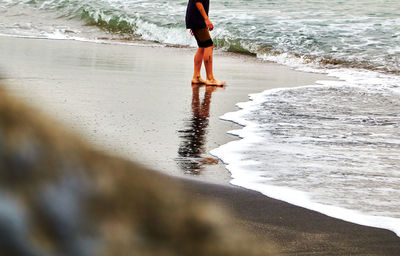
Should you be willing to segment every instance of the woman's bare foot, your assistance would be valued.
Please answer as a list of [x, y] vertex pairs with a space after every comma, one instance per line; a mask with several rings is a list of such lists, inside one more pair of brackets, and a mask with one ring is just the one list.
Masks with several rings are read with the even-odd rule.
[[194, 77], [192, 80], [192, 84], [206, 84], [206, 81], [199, 76], [198, 77]]
[[218, 86], [222, 86], [226, 84], [226, 82], [225, 81], [221, 81], [214, 79], [210, 79], [212, 80], [206, 80], [205, 83], [207, 85]]

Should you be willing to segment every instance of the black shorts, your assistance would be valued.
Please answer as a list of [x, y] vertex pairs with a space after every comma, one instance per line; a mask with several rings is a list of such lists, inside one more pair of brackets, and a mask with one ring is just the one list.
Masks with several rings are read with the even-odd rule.
[[200, 48], [206, 48], [214, 45], [210, 35], [208, 28], [201, 28], [199, 29], [192, 29], [193, 34], [197, 42], [197, 43]]

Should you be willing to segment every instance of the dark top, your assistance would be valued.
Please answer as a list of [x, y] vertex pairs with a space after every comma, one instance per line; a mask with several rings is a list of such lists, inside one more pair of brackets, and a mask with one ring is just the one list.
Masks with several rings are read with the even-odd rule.
[[196, 6], [196, 2], [200, 2], [202, 3], [206, 13], [208, 16], [209, 6], [209, 0], [189, 0], [186, 12], [186, 28], [191, 29], [206, 28], [207, 26], [206, 25], [203, 17], [199, 11]]

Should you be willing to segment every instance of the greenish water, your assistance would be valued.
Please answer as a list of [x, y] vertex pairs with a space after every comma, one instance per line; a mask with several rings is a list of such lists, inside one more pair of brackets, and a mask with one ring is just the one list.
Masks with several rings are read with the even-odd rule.
[[[354, 1], [324, 1], [298, 0], [280, 1], [246, 0], [225, 1], [211, 0], [210, 16], [216, 27], [213, 36], [217, 46], [226, 50], [252, 53], [262, 57], [270, 55], [288, 54], [294, 58], [301, 58], [324, 65], [338, 65], [399, 73], [400, 37], [400, 6], [397, 1], [378, 1], [370, 0]], [[38, 31], [32, 30], [32, 36], [53, 33], [51, 26], [42, 26], [44, 31], [39, 31], [44, 22], [36, 18], [36, 24], [29, 21], [29, 10], [39, 10], [43, 13], [55, 13], [54, 19], [62, 20], [67, 28], [69, 22], [73, 23], [74, 29], [80, 31], [72, 21], [82, 21], [81, 25], [95, 25], [109, 32], [173, 45], [194, 45], [193, 40], [184, 28], [184, 18], [187, 1], [143, 0], [54, 0], [50, 1], [40, 0], [0, 0], [1, 10], [5, 17], [15, 14], [12, 9], [24, 8], [25, 18], [31, 26], [38, 27]], [[16, 23], [8, 24], [6, 17], [1, 22], [1, 33], [18, 34], [21, 29]], [[24, 17], [17, 23], [24, 24]]]

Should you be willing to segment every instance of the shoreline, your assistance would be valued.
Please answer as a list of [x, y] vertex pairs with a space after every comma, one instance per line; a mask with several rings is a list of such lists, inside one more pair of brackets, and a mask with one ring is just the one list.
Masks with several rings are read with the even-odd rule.
[[[176, 164], [177, 152], [182, 140], [177, 131], [185, 129], [186, 121], [193, 117], [191, 106], [193, 94], [190, 82], [192, 75], [192, 63], [195, 49], [125, 45], [121, 44], [102, 44], [69, 40], [58, 40], [0, 37], [3, 47], [9, 47], [8, 51], [3, 51], [3, 59], [10, 60], [3, 67], [6, 81], [16, 96], [21, 97], [75, 131], [84, 135], [91, 143], [107, 149], [109, 153], [117, 153], [129, 159], [138, 160], [150, 167], [175, 176], [185, 175], [181, 168]], [[209, 111], [208, 126], [204, 128], [206, 133], [203, 149], [205, 157], [213, 157], [207, 152], [237, 138], [226, 133], [242, 126], [218, 119], [225, 113], [238, 110], [235, 103], [248, 101], [248, 95], [273, 88], [313, 84], [317, 80], [325, 79], [332, 80], [324, 75], [300, 72], [279, 64], [263, 62], [253, 57], [216, 51], [214, 60], [216, 78], [229, 81], [225, 88], [216, 88], [209, 102]], [[194, 178], [218, 183], [227, 184], [231, 176], [220, 161], [217, 165], [206, 165]], [[203, 102], [205, 90], [201, 87], [199, 97]], [[143, 140], [148, 141], [148, 145], [141, 145]], [[132, 129], [137, 133], [132, 136]], [[167, 108], [171, 110], [165, 115]], [[159, 102], [153, 104], [154, 99]], [[93, 98], [89, 99], [89, 93]]]
[[[8, 51], [0, 52], [3, 60], [9, 60], [2, 72], [5, 77], [4, 81], [15, 96], [23, 99], [83, 136], [91, 143], [105, 149], [109, 153], [120, 155], [128, 159], [137, 161], [151, 168], [181, 179], [189, 192], [220, 201], [238, 215], [238, 221], [259, 235], [276, 236], [276, 241], [284, 243], [302, 241], [306, 244], [303, 253], [313, 251], [312, 247], [321, 243], [330, 248], [330, 253], [334, 253], [340, 243], [349, 238], [348, 252], [364, 253], [373, 251], [376, 256], [380, 250], [386, 253], [398, 253], [400, 246], [396, 246], [400, 240], [388, 231], [365, 227], [328, 217], [312, 211], [269, 198], [258, 193], [229, 185], [230, 175], [223, 164], [201, 164], [199, 174], [188, 175], [177, 164], [177, 151], [185, 142], [180, 132], [189, 126], [193, 128], [193, 102], [197, 95], [189, 85], [192, 69], [193, 49], [105, 44], [65, 40], [6, 38], [0, 37], [2, 47], [8, 47]], [[210, 150], [238, 138], [225, 133], [230, 130], [238, 129], [239, 125], [219, 120], [220, 115], [237, 110], [234, 104], [247, 100], [247, 94], [260, 92], [267, 89], [307, 85], [321, 79], [332, 80], [324, 75], [301, 72], [273, 63], [265, 63], [250, 57], [215, 52], [215, 76], [228, 81], [228, 87], [214, 90], [207, 96], [204, 87], [197, 94], [200, 101], [208, 106], [209, 115], [205, 132], [201, 157], [209, 157]], [[340, 236], [354, 230], [358, 233], [351, 238]], [[299, 227], [308, 222], [304, 230], [298, 238]], [[292, 253], [300, 248], [293, 245]], [[282, 231], [282, 224], [288, 230]], [[233, 79], [220, 77], [224, 75]], [[382, 246], [373, 242], [381, 242]]]
[[319, 255], [323, 256], [332, 255], [398, 255], [400, 251], [400, 239], [393, 231], [365, 226], [327, 216], [321, 213], [268, 197], [256, 191], [238, 187], [213, 184], [190, 180], [183, 180], [182, 183], [185, 189], [197, 197], [205, 197], [214, 200], [235, 214], [235, 219], [240, 226], [256, 235], [257, 239], [274, 242], [281, 251], [282, 255]]
[[[212, 150], [210, 153], [220, 158], [227, 163], [227, 168], [232, 175], [232, 179], [229, 183], [235, 186], [250, 190], [256, 191], [268, 197], [273, 198], [300, 207], [315, 211], [327, 216], [356, 224], [388, 230], [400, 237], [400, 219], [387, 214], [396, 214], [396, 211], [378, 215], [371, 214], [367, 211], [362, 211], [357, 207], [353, 207], [339, 206], [328, 201], [316, 200], [310, 199], [314, 196], [319, 195], [311, 193], [305, 189], [296, 189], [290, 186], [286, 187], [257, 181], [268, 176], [264, 175], [260, 176], [252, 170], [252, 166], [248, 169], [242, 166], [242, 161], [246, 161], [246, 152], [244, 154], [236, 153], [236, 149], [240, 152], [244, 148], [251, 150], [250, 146], [254, 143], [260, 145], [257, 141], [262, 141], [265, 139], [257, 134], [257, 122], [253, 122], [243, 117], [247, 113], [251, 113], [250, 109], [258, 104], [265, 102], [262, 95], [273, 94], [280, 91], [295, 91], [299, 89], [311, 88], [315, 86], [300, 86], [295, 88], [278, 88], [269, 90], [259, 94], [255, 94], [251, 95], [252, 100], [239, 105], [242, 107], [238, 112], [228, 113], [220, 118], [224, 120], [230, 120], [243, 126], [241, 129], [230, 131], [230, 133], [238, 136], [241, 140], [232, 141], [217, 148]], [[278, 174], [281, 169], [284, 173], [288, 167], [287, 163], [283, 168], [276, 170], [257, 163], [255, 164], [269, 170]], [[339, 197], [344, 200], [345, 197]], [[254, 176], [247, 173], [255, 174]]]

